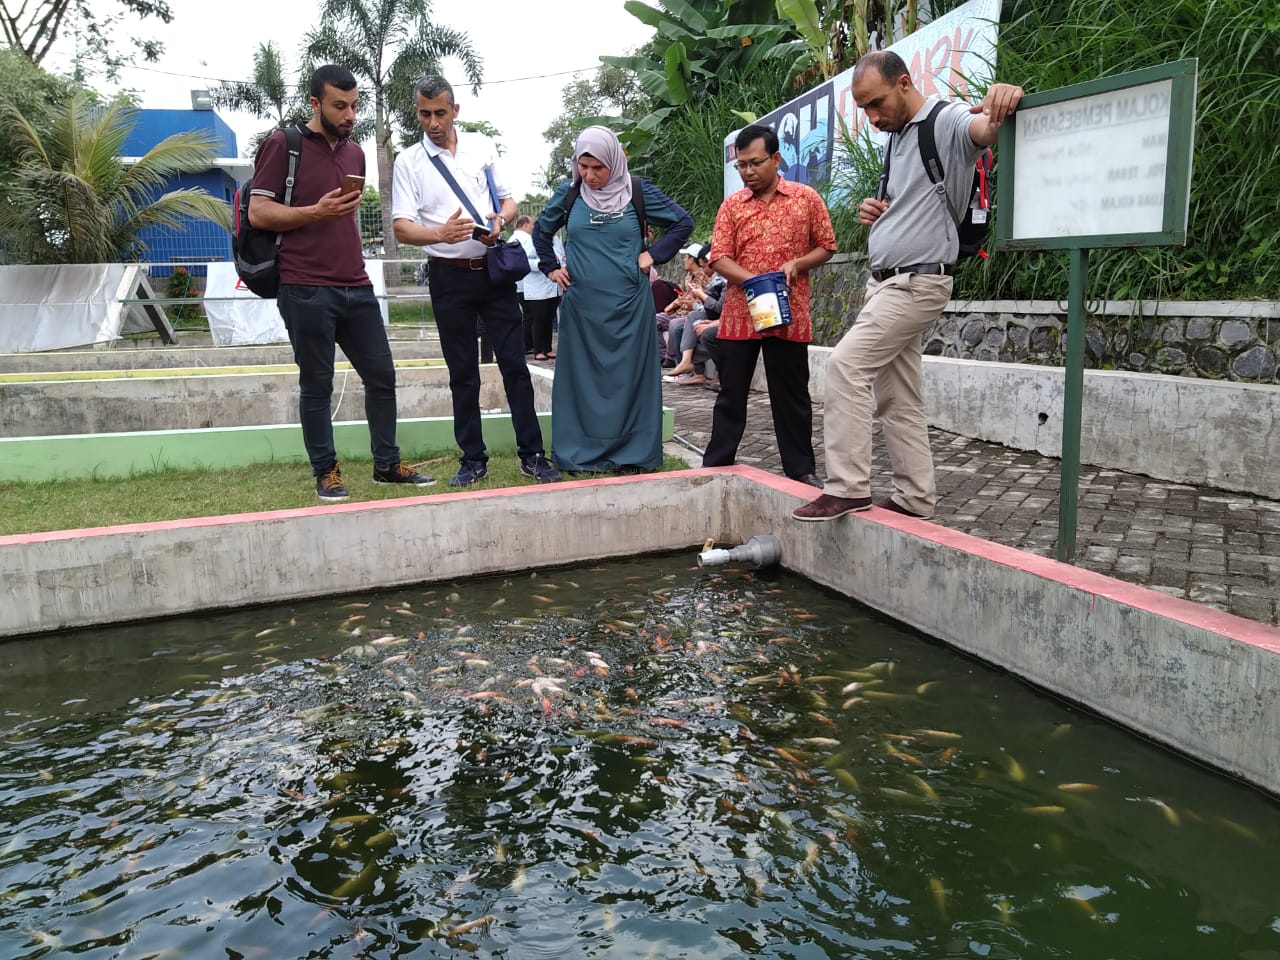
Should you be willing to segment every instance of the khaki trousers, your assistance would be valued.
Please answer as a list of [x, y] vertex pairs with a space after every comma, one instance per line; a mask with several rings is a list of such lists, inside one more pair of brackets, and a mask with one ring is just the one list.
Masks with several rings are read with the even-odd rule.
[[872, 418], [880, 419], [891, 464], [895, 500], [910, 511], [931, 518], [937, 498], [922, 392], [922, 331], [939, 318], [951, 294], [952, 277], [938, 275], [904, 274], [879, 282], [869, 280], [866, 301], [855, 322], [833, 351], [827, 366], [824, 414], [826, 493], [843, 498], [871, 497]]

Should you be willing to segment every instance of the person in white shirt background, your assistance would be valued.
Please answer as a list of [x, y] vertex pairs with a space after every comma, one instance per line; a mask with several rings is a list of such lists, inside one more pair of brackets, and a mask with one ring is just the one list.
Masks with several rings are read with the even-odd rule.
[[[552, 328], [561, 299], [560, 287], [540, 271], [538, 255], [535, 249], [532, 236], [534, 223], [533, 218], [523, 215], [516, 219], [513, 238], [519, 242], [528, 256], [531, 269], [524, 279], [517, 284], [524, 314], [524, 341], [526, 355], [532, 355], [534, 360], [541, 361], [553, 360]], [[553, 238], [553, 247], [560, 263], [564, 262], [564, 249], [559, 234]]]

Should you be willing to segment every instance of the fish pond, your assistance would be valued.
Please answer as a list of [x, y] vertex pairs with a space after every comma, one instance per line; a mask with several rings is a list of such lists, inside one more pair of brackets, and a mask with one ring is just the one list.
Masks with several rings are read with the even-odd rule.
[[1280, 804], [788, 574], [691, 570], [688, 554], [447, 583], [0, 644], [0, 956], [212, 960], [427, 957], [800, 958], [1280, 958]]

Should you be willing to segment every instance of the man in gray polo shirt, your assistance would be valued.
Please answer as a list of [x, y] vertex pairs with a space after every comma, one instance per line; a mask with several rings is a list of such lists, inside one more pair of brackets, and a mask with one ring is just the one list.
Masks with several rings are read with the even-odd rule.
[[[922, 394], [922, 331], [939, 318], [952, 292], [952, 268], [958, 253], [957, 223], [930, 181], [920, 157], [916, 128], [933, 107], [913, 85], [905, 62], [892, 51], [877, 51], [860, 57], [851, 82], [855, 101], [876, 128], [890, 133], [890, 172], [885, 199], [867, 198], [859, 206], [859, 222], [870, 227], [868, 246], [870, 273], [866, 301], [856, 321], [831, 354], [827, 365], [824, 419], [826, 492], [792, 513], [796, 520], [825, 521], [871, 507], [872, 417], [880, 419], [892, 467], [894, 495], [877, 505], [913, 517], [932, 518], [937, 497]], [[968, 205], [977, 155], [996, 142], [1001, 122], [1012, 113], [1023, 95], [1021, 87], [993, 83], [980, 105], [953, 103], [942, 109], [935, 120], [935, 136], [951, 210], [963, 212]]]

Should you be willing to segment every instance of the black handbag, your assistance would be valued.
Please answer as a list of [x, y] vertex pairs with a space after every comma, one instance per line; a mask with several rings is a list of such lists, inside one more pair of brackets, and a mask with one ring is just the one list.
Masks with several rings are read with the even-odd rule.
[[[513, 285], [529, 273], [531, 266], [523, 246], [516, 240], [504, 242], [499, 241], [486, 249], [486, 266], [489, 279], [495, 285]], [[431, 155], [431, 161], [454, 192], [477, 225], [486, 223], [475, 208], [438, 155]], [[500, 205], [496, 193], [496, 188], [491, 168], [486, 166], [485, 171], [492, 203], [496, 212]]]
[[486, 256], [486, 268], [490, 280], [494, 285], [514, 284], [528, 274], [531, 268], [526, 251], [519, 242], [513, 241], [499, 242], [487, 249]]

